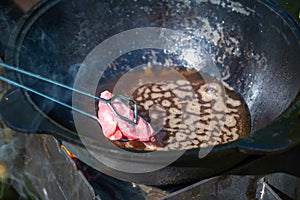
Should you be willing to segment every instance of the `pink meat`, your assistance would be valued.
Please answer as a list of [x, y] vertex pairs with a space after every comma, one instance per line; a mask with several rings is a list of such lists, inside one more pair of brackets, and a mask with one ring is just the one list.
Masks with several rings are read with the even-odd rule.
[[[138, 119], [138, 124], [136, 125], [131, 124], [115, 116], [113, 112], [107, 103], [99, 101], [98, 107], [99, 107], [98, 115], [99, 121], [102, 127], [103, 134], [110, 140], [115, 140], [126, 139], [139, 141], [144, 142], [153, 141], [154, 136], [154, 132], [150, 124], [140, 117]], [[118, 113], [130, 119], [133, 118], [133, 111], [123, 103], [119, 100], [116, 100], [112, 103]], [[101, 92], [101, 98], [109, 99], [114, 95], [108, 91]]]

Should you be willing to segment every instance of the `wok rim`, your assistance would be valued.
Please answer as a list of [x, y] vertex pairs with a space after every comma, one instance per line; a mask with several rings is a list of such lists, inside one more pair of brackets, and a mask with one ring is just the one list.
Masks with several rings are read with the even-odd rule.
[[[257, 139], [266, 134], [265, 130], [267, 130], [271, 127], [280, 122], [280, 120], [286, 116], [291, 115], [288, 119], [297, 120], [293, 114], [295, 112], [300, 108], [300, 87], [297, 94], [297, 95], [285, 110], [280, 115], [280, 116], [266, 127], [258, 130], [241, 138], [231, 142], [214, 146], [212, 152], [228, 149], [235, 149], [239, 152], [243, 152], [249, 154], [266, 154], [270, 153], [281, 152], [300, 144], [300, 136], [296, 139], [292, 140], [293, 142], [285, 145], [279, 143], [273, 146], [262, 142], [262, 146], [256, 146]], [[16, 47], [20, 48], [26, 33], [34, 22], [48, 9], [60, 2], [60, 0], [50, 1], [42, 0], [27, 12], [18, 22], [11, 34], [8, 44], [9, 47]], [[280, 16], [287, 24], [298, 40], [298, 43], [300, 47], [300, 25], [289, 15], [287, 11], [272, 0], [259, 0], [259, 2], [267, 6]], [[33, 101], [27, 91], [22, 90], [28, 100], [36, 109], [40, 113], [47, 119], [57, 126], [73, 135], [77, 135], [76, 133], [62, 126], [56, 121], [45, 114]], [[18, 56], [19, 52], [6, 49], [5, 53], [4, 60], [10, 64], [17, 63], [14, 65], [19, 67]], [[199, 148], [186, 150], [185, 155], [193, 155], [198, 154]], [[284, 133], [280, 133], [281, 139], [290, 140]], [[173, 150], [166, 152], [166, 155], [172, 153], [172, 151], [176, 152], [178, 150]], [[9, 74], [10, 76], [14, 76], [14, 78], [19, 78], [14, 74]], [[103, 148], [104, 151], [108, 149]], [[295, 129], [294, 132], [298, 132]], [[261, 139], [257, 140], [261, 141]]]

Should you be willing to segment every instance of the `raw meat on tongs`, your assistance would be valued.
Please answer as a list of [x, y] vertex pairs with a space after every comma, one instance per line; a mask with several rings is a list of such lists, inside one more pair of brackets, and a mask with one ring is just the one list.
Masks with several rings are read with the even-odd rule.
[[[121, 140], [124, 139], [134, 141], [139, 141], [148, 146], [146, 143], [149, 142], [149, 144], [155, 141], [154, 132], [150, 124], [143, 119], [143, 118], [139, 116], [137, 125], [132, 124], [121, 119], [116, 116], [111, 109], [108, 104], [102, 101], [99, 101], [98, 108], [99, 108], [98, 113], [99, 122], [100, 122], [104, 136], [113, 141]], [[112, 102], [112, 103], [118, 113], [128, 118], [133, 118], [133, 111], [126, 105], [120, 100], [116, 100]], [[113, 94], [106, 90], [106, 91], [102, 92], [100, 97], [105, 99], [109, 99], [113, 97]], [[150, 148], [153, 149], [153, 147]]]

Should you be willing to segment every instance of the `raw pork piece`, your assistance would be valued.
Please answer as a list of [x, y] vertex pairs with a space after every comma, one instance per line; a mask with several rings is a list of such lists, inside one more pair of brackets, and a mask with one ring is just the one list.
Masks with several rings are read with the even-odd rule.
[[[151, 142], [155, 141], [154, 132], [150, 124], [141, 117], [138, 118], [138, 124], [134, 125], [119, 118], [115, 115], [111, 109], [108, 104], [102, 101], [99, 101], [98, 108], [98, 115], [99, 121], [102, 127], [103, 134], [109, 139], [114, 141], [117, 140], [125, 139], [143, 142]], [[133, 118], [133, 111], [129, 107], [119, 100], [115, 99], [112, 103], [118, 113], [130, 119]], [[102, 92], [100, 97], [106, 99], [112, 98], [113, 94], [106, 90], [106, 91]]]

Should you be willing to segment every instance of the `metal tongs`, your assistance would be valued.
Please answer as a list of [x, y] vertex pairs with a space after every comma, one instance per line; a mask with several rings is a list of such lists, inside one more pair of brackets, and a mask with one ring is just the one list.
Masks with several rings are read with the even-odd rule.
[[[47, 82], [55, 85], [72, 91], [89, 97], [97, 100], [102, 101], [108, 104], [110, 108], [117, 117], [123, 120], [132, 124], [137, 124], [138, 122], [138, 106], [136, 102], [130, 98], [124, 95], [120, 94], [115, 94], [112, 98], [108, 99], [101, 98], [82, 91], [52, 80], [33, 73], [11, 66], [0, 61], [0, 66], [16, 72], [22, 74]], [[12, 85], [14, 85], [43, 97], [59, 104], [82, 114], [94, 119], [98, 120], [99, 119], [95, 116], [90, 114], [84, 111], [67, 104], [47, 95], [19, 83], [6, 77], [0, 75], [0, 80], [2, 80]], [[133, 105], [134, 109], [133, 115], [133, 119], [128, 118], [118, 113], [118, 112], [112, 103], [117, 99], [126, 101], [131, 105]]]

